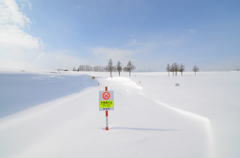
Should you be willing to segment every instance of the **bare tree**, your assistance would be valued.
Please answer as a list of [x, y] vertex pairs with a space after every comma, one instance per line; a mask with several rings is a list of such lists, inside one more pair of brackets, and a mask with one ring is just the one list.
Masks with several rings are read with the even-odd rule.
[[79, 69], [78, 67], [77, 71], [92, 71], [93, 69], [94, 68], [90, 65], [79, 65]]
[[177, 74], [179, 67], [177, 63], [173, 63], [172, 66], [172, 71], [174, 76], [174, 72], [176, 77], [177, 75]]
[[113, 65], [112, 59], [110, 59], [107, 66], [107, 69], [110, 73], [110, 77], [112, 77]]
[[170, 64], [167, 64], [167, 68], [166, 69], [168, 73], [168, 76], [170, 76], [171, 68]]
[[184, 71], [185, 71], [185, 67], [182, 63], [179, 67], [179, 72], [181, 72], [181, 76], [182, 76]]
[[199, 67], [198, 67], [195, 65], [192, 70], [193, 70], [193, 71], [195, 74], [196, 77], [196, 73], [199, 72]]
[[124, 69], [125, 69], [125, 71], [129, 72], [129, 76], [131, 76], [131, 72], [135, 69], [135, 67], [131, 62], [130, 60], [127, 65]]
[[119, 74], [119, 77], [122, 70], [121, 62], [119, 60], [116, 67]]
[[172, 72], [173, 77], [174, 75], [174, 67], [172, 63], [170, 66], [170, 72]]

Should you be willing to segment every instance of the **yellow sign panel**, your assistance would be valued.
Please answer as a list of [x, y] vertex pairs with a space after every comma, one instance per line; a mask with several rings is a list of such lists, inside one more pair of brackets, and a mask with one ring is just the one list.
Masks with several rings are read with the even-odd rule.
[[100, 101], [100, 108], [114, 108], [114, 102], [112, 101]]

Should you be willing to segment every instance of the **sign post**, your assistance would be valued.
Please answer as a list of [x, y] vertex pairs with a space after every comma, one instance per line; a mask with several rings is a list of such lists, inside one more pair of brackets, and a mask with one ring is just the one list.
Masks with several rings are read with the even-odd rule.
[[105, 111], [106, 119], [106, 125], [105, 130], [109, 130], [108, 123], [108, 110]]
[[114, 98], [113, 91], [108, 91], [108, 87], [105, 87], [105, 91], [100, 91], [99, 94], [99, 110], [101, 111], [105, 111], [106, 121], [106, 125], [105, 130], [109, 130], [108, 119], [108, 111], [110, 110], [114, 110]]

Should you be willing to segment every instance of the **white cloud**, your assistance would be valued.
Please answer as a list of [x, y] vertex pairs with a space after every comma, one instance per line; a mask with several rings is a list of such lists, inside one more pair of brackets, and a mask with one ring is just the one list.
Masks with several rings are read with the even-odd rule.
[[31, 5], [28, 0], [24, 0], [18, 1], [19, 5], [15, 0], [1, 0], [0, 3], [0, 67], [5, 68], [29, 69], [42, 68], [56, 68], [69, 67], [74, 64], [79, 65], [80, 60], [75, 57], [67, 55], [70, 52], [63, 51], [53, 52], [49, 52], [43, 51], [42, 44], [41, 40], [38, 38], [33, 36], [24, 30], [29, 26], [31, 22], [29, 18], [22, 12], [19, 6], [24, 7], [31, 9]]
[[129, 60], [133, 55], [137, 53], [136, 51], [132, 50], [125, 49], [113, 48], [101, 47], [97, 47], [99, 48], [94, 48], [93, 51], [94, 54], [100, 57], [108, 58], [108, 59], [110, 58], [114, 60], [127, 60], [125, 59]]
[[3, 26], [0, 25], [0, 46], [3, 47], [13, 47], [11, 46], [17, 47], [21, 49], [30, 49], [34, 50], [40, 48], [40, 41], [39, 39], [34, 37], [29, 34], [28, 34], [18, 27], [13, 25]]
[[24, 29], [30, 22], [30, 21], [20, 10], [17, 3], [13, 0], [1, 0], [0, 5], [0, 67], [21, 68], [27, 68], [31, 67], [31, 63], [28, 61], [32, 61], [37, 55], [37, 52], [40, 47], [40, 40], [37, 38], [32, 36], [24, 31]]
[[35, 60], [34, 59], [33, 65], [37, 66], [41, 65], [41, 68], [47, 69], [50, 68], [55, 68], [53, 69], [62, 68], [66, 68], [70, 69], [77, 66], [82, 63], [84, 63], [86, 62], [82, 60], [77, 57], [71, 56], [68, 55], [69, 52], [65, 51], [60, 51], [58, 52], [53, 52], [49, 53], [43, 52], [39, 53], [39, 54]]
[[13, 0], [2, 0], [0, 3], [0, 24], [1, 26], [12, 25], [17, 26], [22, 28], [26, 26], [30, 21], [20, 10], [17, 3]]
[[14, 0], [2, 0], [0, 3], [0, 46], [3, 47], [8, 47], [12, 48], [14, 45], [14, 47], [18, 47], [26, 49], [36, 49], [40, 47], [40, 43], [38, 39], [25, 32], [24, 29], [30, 22], [30, 21], [20, 10], [17, 4]]

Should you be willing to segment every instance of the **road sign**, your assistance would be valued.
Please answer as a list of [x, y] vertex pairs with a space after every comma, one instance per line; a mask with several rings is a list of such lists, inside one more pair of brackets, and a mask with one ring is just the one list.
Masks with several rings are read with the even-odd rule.
[[99, 91], [99, 110], [101, 111], [110, 110], [114, 110], [114, 98], [113, 91]]
[[108, 91], [102, 93], [102, 98], [105, 100], [110, 100], [108, 99], [112, 96], [111, 95]]

